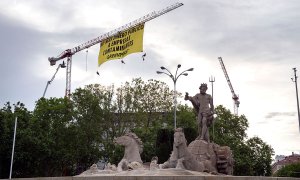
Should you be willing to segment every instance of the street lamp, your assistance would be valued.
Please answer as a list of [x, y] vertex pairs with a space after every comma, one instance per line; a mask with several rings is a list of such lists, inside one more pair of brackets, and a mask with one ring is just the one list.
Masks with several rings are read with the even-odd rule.
[[296, 68], [293, 68], [294, 74], [294, 78], [291, 78], [293, 82], [295, 82], [296, 93], [297, 105], [298, 116], [299, 130], [300, 132], [300, 118], [299, 105], [298, 90], [297, 85], [297, 81], [298, 75], [297, 77], [296, 70], [297, 72]]
[[178, 73], [178, 69], [182, 66], [179, 64], [178, 63], [175, 75], [172, 74], [168, 69], [163, 66], [159, 67], [162, 69], [160, 70], [165, 70], [168, 72], [160, 71], [156, 71], [157, 74], [165, 74], [171, 78], [174, 84], [174, 127], [176, 130], [176, 116], [177, 102], [176, 85], [176, 83], [178, 79], [181, 75], [187, 76], [188, 75], [187, 71], [193, 71], [194, 68], [190, 68], [186, 70], [185, 70], [179, 74]]
[[15, 143], [16, 137], [17, 123], [17, 117], [15, 117], [15, 123], [14, 130], [13, 143], [12, 150], [11, 161], [10, 168], [9, 179], [11, 179], [12, 173], [13, 164], [14, 156]]

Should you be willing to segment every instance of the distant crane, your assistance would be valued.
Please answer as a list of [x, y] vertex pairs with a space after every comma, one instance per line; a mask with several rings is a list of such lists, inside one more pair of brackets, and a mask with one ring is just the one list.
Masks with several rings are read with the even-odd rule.
[[232, 98], [234, 102], [234, 114], [237, 115], [238, 115], [238, 111], [239, 105], [240, 103], [239, 98], [235, 93], [230, 80], [226, 70], [225, 66], [223, 62], [222, 57], [218, 57], [220, 63], [226, 79], [232, 94]]
[[76, 53], [80, 51], [88, 48], [99, 43], [103, 40], [112, 36], [116, 35], [121, 32], [127, 30], [140, 24], [151, 20], [169, 12], [183, 5], [183, 3], [177, 3], [163, 9], [159, 11], [154, 11], [140, 18], [122, 26], [116, 29], [111, 31], [91, 40], [84, 43], [71, 49], [68, 49], [64, 51], [59, 55], [56, 57], [49, 57], [48, 59], [50, 63], [51, 66], [55, 65], [57, 60], [61, 60], [65, 58], [67, 58], [66, 73], [66, 88], [65, 95], [66, 97], [70, 97], [71, 85], [71, 74], [72, 56]]

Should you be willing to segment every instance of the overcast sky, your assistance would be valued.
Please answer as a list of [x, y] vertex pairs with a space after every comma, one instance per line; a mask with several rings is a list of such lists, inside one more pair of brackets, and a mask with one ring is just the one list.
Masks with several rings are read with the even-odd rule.
[[[245, 1], [237, 0], [183, 0], [184, 6], [170, 12], [146, 23], [144, 33], [144, 50], [147, 54], [146, 60], [142, 61], [142, 53], [138, 53], [127, 56], [123, 61], [127, 64], [122, 64], [120, 60], [106, 62], [98, 68], [97, 63], [99, 44], [89, 48], [88, 55], [85, 50], [73, 55], [71, 91], [89, 84], [98, 83], [109, 86], [113, 83], [118, 86], [127, 81], [140, 77], [144, 80], [153, 79], [164, 81], [173, 89], [173, 84], [169, 76], [159, 75], [155, 73], [162, 65], [174, 72], [178, 63], [182, 65], [181, 70], [193, 67], [194, 71], [187, 76], [180, 77], [177, 83], [177, 90], [183, 93], [188, 91], [190, 95], [198, 93], [200, 83], [209, 83], [208, 93], [212, 93], [209, 82], [209, 76], [215, 76], [214, 91], [214, 99], [215, 105], [222, 105], [229, 109], [233, 112], [233, 105], [232, 96], [217, 57], [222, 57], [234, 89], [240, 98], [239, 114], [245, 114], [250, 124], [248, 131], [248, 137], [258, 136], [273, 147], [276, 154], [288, 155], [294, 152], [300, 154], [300, 137], [297, 110], [295, 86], [291, 79], [293, 72], [292, 68], [300, 69], [299, 53], [300, 41], [300, 0], [249, 0]], [[57, 66], [50, 66], [48, 57], [57, 57], [63, 50], [72, 48], [141, 17], [153, 11], [160, 10], [177, 2], [170, 0], [106, 0], [87, 0], [83, 1], [61, 0], [42, 1], [32, 0], [21, 1], [15, 0], [0, 0], [0, 44], [1, 50], [0, 63], [0, 108], [8, 101], [12, 103], [19, 101], [23, 102], [29, 110], [33, 110], [35, 103], [43, 94], [47, 82], [54, 74]], [[60, 69], [53, 82], [49, 86], [45, 97], [63, 97], [65, 93], [66, 75], [65, 69]], [[100, 76], [95, 73], [98, 69]]]

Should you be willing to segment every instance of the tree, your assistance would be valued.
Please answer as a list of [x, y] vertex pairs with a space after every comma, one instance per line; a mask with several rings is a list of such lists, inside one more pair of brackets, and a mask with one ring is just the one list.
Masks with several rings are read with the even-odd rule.
[[211, 135], [215, 136], [215, 140], [218, 144], [223, 145], [230, 144], [234, 146], [236, 146], [237, 145], [247, 137], [246, 131], [249, 125], [248, 126], [248, 121], [244, 115], [238, 116], [231, 114], [231, 112], [220, 105], [215, 108], [215, 109], [217, 116], [215, 119], [214, 132], [211, 130], [213, 130], [211, 127], [210, 130], [210, 135]]
[[298, 177], [299, 179], [300, 175], [300, 163], [293, 163], [295, 164], [290, 164], [285, 166], [276, 172], [275, 176], [282, 177]]
[[[7, 178], [9, 173], [14, 122], [14, 118], [18, 117], [19, 122], [17, 132], [13, 177], [32, 177], [76, 175], [89, 168], [93, 163], [97, 163], [100, 159], [116, 164], [120, 161], [123, 155], [123, 148], [114, 144], [113, 139], [124, 134], [128, 130], [135, 132], [144, 143], [144, 149], [141, 155], [143, 162], [149, 162], [153, 156], [159, 156], [159, 161], [164, 162], [172, 151], [174, 121], [173, 112], [173, 93], [165, 83], [154, 80], [144, 81], [139, 77], [117, 88], [113, 86], [102, 86], [98, 84], [88, 85], [83, 88], [77, 88], [70, 98], [52, 98], [48, 99], [42, 98], [37, 101], [33, 112], [28, 111], [22, 103], [11, 105], [7, 103], [0, 110], [0, 178]], [[271, 158], [273, 149], [257, 137], [247, 139], [246, 131], [248, 127], [248, 121], [245, 116], [235, 116], [222, 106], [217, 106], [216, 111], [218, 116], [215, 121], [214, 130], [210, 127], [210, 134], [214, 136], [213, 141], [221, 145], [227, 145], [233, 150], [235, 162], [234, 171], [235, 175], [269, 175]], [[177, 108], [177, 126], [184, 128], [185, 133], [188, 143], [195, 139], [197, 135], [196, 115], [191, 107], [179, 104]]]
[[0, 158], [0, 179], [9, 177], [9, 171], [11, 156], [12, 140], [13, 136], [12, 135], [14, 123], [13, 125], [14, 119], [14, 118], [11, 105], [8, 101], [4, 106], [4, 107], [0, 109]]
[[76, 136], [77, 138], [77, 150], [79, 155], [77, 161], [77, 166], [84, 170], [88, 168], [93, 163], [97, 163], [99, 159], [103, 158], [108, 155], [110, 156], [109, 152], [107, 152], [107, 147], [113, 146], [113, 138], [116, 132], [115, 129], [119, 126], [115, 124], [114, 113], [115, 108], [113, 105], [113, 100], [112, 100], [114, 91], [113, 86], [109, 87], [105, 87], [98, 84], [93, 85], [89, 85], [84, 88], [80, 88], [76, 89], [72, 95], [72, 99], [74, 112], [74, 125], [76, 126], [77, 132]]
[[[76, 89], [72, 96], [74, 125], [79, 129], [77, 141], [80, 141], [83, 146], [78, 147], [83, 158], [80, 161], [80, 166], [85, 168], [98, 158], [107, 159], [112, 163], [118, 163], [122, 157], [123, 154], [121, 146], [116, 146], [113, 142], [113, 138], [123, 135], [126, 131], [130, 130], [134, 132], [141, 138], [144, 143], [144, 150], [142, 154], [143, 161], [150, 161], [155, 154], [155, 142], [158, 129], [162, 128], [164, 123], [168, 124], [169, 118], [165, 115], [172, 107], [173, 94], [168, 88], [167, 84], [154, 80], [149, 80], [145, 82], [140, 78], [136, 78], [130, 82], [126, 82], [123, 86], [116, 88], [112, 86], [105, 87], [98, 84], [90, 85]], [[93, 154], [93, 158], [89, 159], [91, 153], [90, 149], [94, 149]]]
[[155, 154], [157, 131], [163, 127], [169, 127], [173, 128], [172, 116], [167, 113], [172, 111], [173, 99], [173, 93], [164, 82], [153, 80], [144, 81], [140, 78], [136, 78], [130, 82], [126, 82], [125, 85], [115, 89], [113, 85], [105, 87], [98, 84], [90, 85], [75, 90], [70, 99], [64, 98], [52, 98], [48, 99], [42, 98], [37, 101], [33, 112], [29, 112], [23, 104], [19, 103], [17, 109], [13, 114], [11, 105], [8, 102], [5, 107], [1, 109], [0, 114], [0, 140], [5, 143], [0, 145], [1, 165], [0, 170], [2, 178], [7, 178], [9, 170], [10, 156], [14, 122], [14, 117], [18, 114], [20, 130], [17, 135], [16, 154], [14, 166], [14, 172], [13, 177], [58, 176], [67, 175], [75, 175], [87, 169], [91, 164], [95, 163], [100, 159], [106, 159], [111, 162], [116, 164], [123, 156], [122, 147], [116, 146], [113, 142], [113, 138], [123, 135], [128, 129], [134, 132], [144, 141], [144, 150], [142, 156], [144, 162], [149, 161]]
[[217, 117], [215, 120], [214, 129], [214, 133], [211, 127], [210, 132], [214, 137], [214, 142], [220, 145], [225, 146], [229, 146], [233, 152], [234, 160], [235, 160], [234, 167], [234, 175], [245, 175], [254, 176], [252, 175], [261, 176], [267, 176], [271, 175], [271, 166], [272, 156], [274, 152], [271, 146], [268, 145], [259, 138], [258, 137], [254, 137], [247, 140], [247, 136], [246, 131], [248, 127], [248, 120], [244, 115], [238, 116], [231, 114], [231, 112], [222, 106], [218, 106], [216, 109]]
[[[186, 105], [182, 105], [180, 104], [178, 105], [177, 118], [177, 127], [186, 128], [191, 128], [197, 130], [198, 127], [197, 122], [197, 117], [195, 113], [194, 114], [194, 109]], [[185, 134], [187, 133], [185, 130]], [[173, 119], [173, 116], [172, 117]]]
[[155, 80], [151, 79], [146, 82], [139, 78], [135, 78], [130, 83], [126, 81], [125, 85], [118, 88], [116, 93], [117, 101], [115, 105], [117, 110], [118, 118], [120, 122], [124, 122], [127, 127], [134, 132], [140, 137], [144, 144], [144, 148], [143, 152], [141, 156], [144, 162], [149, 162], [154, 155], [155, 157], [155, 144], [158, 130], [166, 126], [170, 126], [170, 119], [167, 113], [172, 110], [173, 100], [173, 93], [165, 83]]
[[33, 134], [31, 126], [32, 124], [31, 120], [32, 114], [25, 107], [23, 103], [18, 102], [12, 107], [8, 101], [0, 112], [0, 124], [1, 131], [0, 138], [1, 142], [0, 149], [0, 159], [1, 165], [0, 170], [1, 174], [0, 178], [8, 178], [9, 174], [13, 141], [14, 128], [15, 124], [15, 118], [17, 117], [18, 120], [16, 132], [16, 140], [14, 153], [13, 170], [14, 170], [12, 176], [15, 177], [28, 177], [35, 171], [30, 167], [35, 165], [34, 164], [32, 153], [35, 149]]
[[35, 163], [37, 164], [33, 167], [36, 167], [36, 171], [34, 176], [60, 176], [70, 174], [72, 174], [67, 172], [72, 170], [75, 163], [76, 155], [76, 138], [77, 132], [73, 122], [72, 103], [66, 98], [52, 98], [48, 99], [42, 98], [37, 101], [33, 114], [32, 127], [34, 140], [36, 149], [33, 155]]
[[253, 165], [253, 169], [254, 173], [253, 175], [260, 176], [270, 176], [272, 173], [272, 169], [271, 165], [272, 161], [272, 155], [274, 155], [274, 151], [271, 146], [262, 141], [259, 137], [252, 137], [246, 141], [246, 144], [250, 147], [251, 151], [251, 161]]
[[145, 82], [140, 78], [134, 78], [131, 83], [126, 82], [124, 86], [118, 89], [117, 93], [118, 101], [118, 113], [133, 113], [136, 115], [134, 125], [138, 125], [147, 128], [154, 124], [156, 120], [157, 113], [163, 113], [172, 111], [173, 99], [173, 93], [165, 83], [163, 82], [151, 79]]
[[173, 131], [170, 129], [159, 129], [157, 133], [156, 145], [155, 153], [158, 158], [158, 162], [161, 163], [165, 163], [163, 162], [167, 161], [170, 156], [171, 152], [173, 148], [173, 137], [174, 131]]

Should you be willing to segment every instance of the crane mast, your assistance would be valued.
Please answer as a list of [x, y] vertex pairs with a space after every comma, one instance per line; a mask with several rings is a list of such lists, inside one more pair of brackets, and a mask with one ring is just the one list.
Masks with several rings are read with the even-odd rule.
[[223, 62], [222, 57], [218, 57], [220, 63], [226, 79], [232, 94], [232, 98], [234, 102], [234, 114], [237, 115], [238, 115], [238, 108], [240, 103], [239, 98], [235, 93], [232, 85], [231, 82], [227, 73], [227, 71]]
[[118, 28], [104, 34], [98, 37], [88, 41], [82, 44], [71, 49], [68, 49], [64, 51], [59, 55], [56, 57], [49, 57], [48, 59], [50, 63], [51, 66], [55, 65], [57, 60], [58, 61], [67, 58], [66, 73], [66, 88], [65, 95], [66, 97], [70, 97], [71, 85], [71, 74], [72, 56], [78, 52], [80, 52], [80, 51], [88, 48], [99, 43], [103, 40], [110, 37], [114, 36], [123, 31], [127, 30], [140, 24], [151, 20], [169, 12], [183, 5], [183, 3], [176, 3], [163, 9], [158, 11], [154, 11], [142, 17], [124, 25]]

